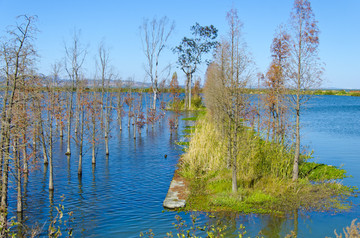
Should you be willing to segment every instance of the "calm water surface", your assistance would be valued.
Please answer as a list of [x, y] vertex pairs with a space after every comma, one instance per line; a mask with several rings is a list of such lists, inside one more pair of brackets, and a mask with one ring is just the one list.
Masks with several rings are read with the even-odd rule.
[[[148, 132], [144, 129], [142, 135], [135, 140], [132, 139], [133, 132], [126, 127], [126, 119], [123, 123], [123, 131], [119, 133], [115, 121], [110, 142], [110, 155], [105, 157], [103, 145], [99, 145], [96, 168], [91, 167], [91, 151], [87, 150], [83, 164], [83, 176], [79, 180], [77, 174], [77, 158], [74, 145], [72, 157], [65, 156], [66, 144], [58, 140], [59, 148], [56, 152], [54, 168], [55, 178], [55, 192], [53, 198], [49, 197], [47, 169], [41, 165], [31, 173], [28, 183], [25, 188], [25, 215], [30, 225], [37, 221], [42, 224], [57, 213], [51, 204], [58, 205], [61, 201], [61, 195], [65, 198], [62, 203], [67, 211], [73, 211], [75, 219], [73, 224], [75, 237], [138, 237], [141, 231], [146, 231], [151, 228], [158, 237], [164, 237], [167, 232], [173, 229], [174, 216], [178, 213], [170, 212], [163, 212], [162, 203], [165, 197], [179, 157], [182, 152], [174, 142], [181, 139], [181, 130], [188, 122], [180, 121], [179, 133], [170, 136], [166, 118], [153, 129], [149, 128]], [[308, 150], [314, 150], [315, 161], [344, 167], [353, 178], [346, 178], [343, 184], [357, 186], [360, 182], [360, 97], [322, 96], [312, 99], [303, 113], [302, 120], [302, 145], [308, 145]], [[340, 230], [360, 215], [360, 208], [356, 205], [351, 211], [336, 214], [328, 213], [300, 213], [296, 223], [293, 216], [285, 217], [277, 217], [266, 215], [243, 215], [229, 214], [219, 215], [233, 230], [241, 224], [246, 226], [249, 236], [255, 236], [260, 231], [267, 237], [283, 237], [297, 226], [299, 232], [297, 237], [317, 237], [334, 236], [334, 229]], [[10, 210], [14, 208], [16, 200], [15, 194], [11, 193], [9, 199]], [[189, 220], [189, 214], [180, 213], [184, 219]], [[354, 203], [359, 203], [358, 199], [354, 199]], [[200, 214], [201, 219], [206, 220], [204, 216]]]

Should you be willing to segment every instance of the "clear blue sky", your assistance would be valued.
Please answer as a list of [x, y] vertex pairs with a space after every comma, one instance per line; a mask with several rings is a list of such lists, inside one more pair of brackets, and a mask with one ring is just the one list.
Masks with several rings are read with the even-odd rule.
[[[117, 0], [56, 0], [0, 0], [0, 36], [5, 34], [6, 27], [15, 23], [16, 16], [24, 14], [38, 16], [37, 26], [41, 32], [37, 35], [36, 45], [40, 58], [37, 65], [40, 72], [46, 74], [50, 73], [51, 64], [62, 59], [65, 55], [64, 44], [70, 44], [71, 38], [75, 28], [81, 30], [81, 43], [89, 48], [85, 66], [87, 77], [92, 77], [94, 72], [94, 60], [99, 43], [103, 40], [111, 52], [110, 56], [112, 64], [124, 79], [130, 76], [135, 76], [135, 81], [143, 81], [145, 75], [143, 67], [145, 60], [141, 45], [139, 26], [142, 24], [144, 18], [149, 18], [166, 16], [170, 19], [175, 21], [176, 27], [169, 43], [169, 48], [178, 44], [183, 36], [189, 35], [190, 26], [197, 22], [202, 25], [212, 24], [219, 29], [219, 34], [224, 35], [228, 32], [225, 17], [227, 12], [233, 7], [238, 9], [240, 18], [244, 24], [244, 37], [256, 62], [258, 71], [265, 72], [270, 62], [270, 54], [269, 49], [275, 30], [279, 24], [287, 22], [293, 4], [293, 0], [180, 0], [133, 0], [129, 1]], [[360, 0], [311, 0], [312, 7], [319, 24], [320, 32], [320, 58], [325, 64], [324, 87], [349, 88], [360, 88], [360, 30]], [[173, 71], [176, 70], [182, 82], [184, 77], [175, 64], [176, 58], [168, 48], [161, 60], [162, 65], [173, 63]], [[197, 75], [204, 78], [205, 66]]]

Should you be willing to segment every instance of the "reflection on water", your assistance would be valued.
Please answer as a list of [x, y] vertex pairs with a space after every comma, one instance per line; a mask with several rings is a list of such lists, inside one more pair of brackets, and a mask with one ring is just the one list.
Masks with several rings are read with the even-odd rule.
[[[53, 194], [48, 192], [48, 165], [43, 165], [38, 169], [30, 172], [29, 178], [24, 178], [23, 188], [25, 213], [24, 218], [30, 226], [36, 222], [43, 223], [57, 215], [54, 207], [62, 203], [67, 211], [73, 211], [75, 219], [73, 225], [75, 237], [138, 237], [140, 231], [146, 231], [151, 228], [157, 236], [162, 237], [169, 231], [173, 230], [174, 212], [163, 212], [162, 202], [165, 197], [181, 151], [174, 142], [180, 139], [181, 130], [192, 122], [180, 120], [178, 132], [170, 135], [166, 118], [160, 122], [143, 130], [134, 141], [132, 127], [123, 126], [123, 130], [119, 131], [116, 125], [112, 131], [110, 142], [110, 156], [105, 156], [103, 143], [97, 147], [97, 165], [91, 165], [91, 148], [84, 148], [83, 176], [77, 177], [77, 164], [76, 147], [72, 148], [73, 153], [70, 157], [65, 155], [65, 145], [59, 138], [54, 160], [54, 182], [55, 190]], [[350, 185], [358, 185], [360, 181], [360, 147], [358, 143], [360, 136], [360, 97], [321, 96], [311, 100], [309, 106], [303, 113], [302, 119], [303, 131], [302, 142], [315, 151], [314, 155], [317, 161], [336, 165], [342, 165], [354, 177], [345, 179], [344, 183]], [[355, 207], [352, 211], [337, 214], [319, 213], [294, 214], [286, 216], [254, 215], [242, 215], [231, 213], [216, 214], [216, 218], [208, 218], [203, 214], [198, 214], [202, 222], [214, 223], [219, 218], [229, 227], [228, 237], [236, 237], [238, 227], [243, 224], [251, 237], [260, 233], [266, 237], [283, 237], [293, 231], [300, 237], [316, 237], [333, 236], [333, 229], [341, 230], [360, 214], [359, 208]], [[10, 211], [16, 206], [16, 194], [12, 191], [9, 195]], [[179, 213], [190, 224], [190, 214]], [[123, 125], [128, 124], [125, 117]], [[62, 195], [66, 198], [61, 202]], [[14, 191], [13, 187], [9, 190]]]

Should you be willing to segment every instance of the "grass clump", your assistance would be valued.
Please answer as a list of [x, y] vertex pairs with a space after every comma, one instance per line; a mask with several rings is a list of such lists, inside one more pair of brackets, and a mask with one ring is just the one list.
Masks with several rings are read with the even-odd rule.
[[299, 209], [324, 211], [329, 210], [337, 211], [351, 208], [347, 198], [353, 194], [354, 190], [341, 184], [336, 180], [346, 178], [346, 171], [336, 167], [312, 162], [308, 162], [310, 155], [302, 155], [299, 168], [299, 178], [297, 182], [292, 182], [293, 154], [292, 147], [288, 147], [282, 144], [264, 140], [256, 133], [249, 129], [245, 129], [237, 136], [241, 136], [241, 148], [237, 156], [237, 168], [238, 192], [234, 194], [231, 188], [231, 169], [227, 159], [226, 142], [213, 123], [204, 116], [198, 119], [186, 152], [182, 157], [179, 166], [179, 173], [190, 181], [190, 195], [187, 202], [187, 210], [216, 211], [235, 211], [247, 213], [283, 213]]

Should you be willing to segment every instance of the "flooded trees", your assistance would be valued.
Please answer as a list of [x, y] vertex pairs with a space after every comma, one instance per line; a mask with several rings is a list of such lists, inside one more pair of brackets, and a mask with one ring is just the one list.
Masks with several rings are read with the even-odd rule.
[[204, 54], [208, 53], [215, 49], [218, 44], [216, 40], [218, 31], [213, 25], [207, 26], [201, 26], [197, 23], [191, 27], [191, 33], [193, 36], [193, 38], [184, 37], [179, 45], [174, 48], [173, 52], [178, 55], [177, 63], [186, 76], [185, 95], [185, 109], [191, 109], [191, 83], [193, 74], [196, 72], [198, 66], [202, 63]]
[[304, 91], [321, 85], [321, 77], [322, 71], [318, 56], [319, 36], [319, 31], [315, 17], [310, 4], [310, 0], [295, 0], [293, 10], [291, 14], [290, 37], [289, 58], [289, 62], [287, 74], [289, 78], [288, 85], [291, 90], [291, 102], [295, 112], [296, 121], [295, 124], [295, 149], [293, 173], [293, 180], [296, 181], [298, 179], [300, 150], [300, 120], [301, 108], [309, 99], [309, 95], [305, 94]]

